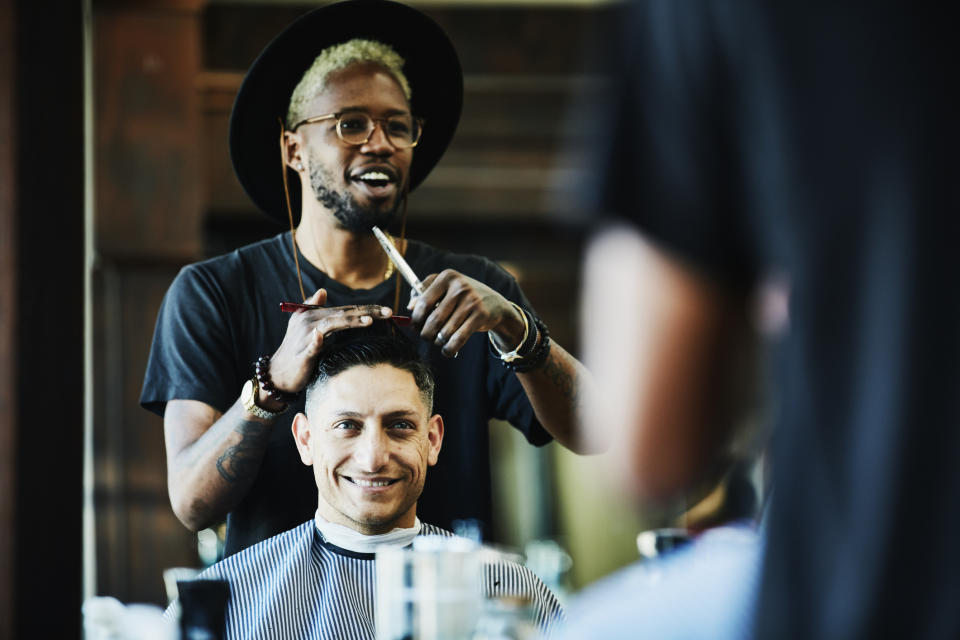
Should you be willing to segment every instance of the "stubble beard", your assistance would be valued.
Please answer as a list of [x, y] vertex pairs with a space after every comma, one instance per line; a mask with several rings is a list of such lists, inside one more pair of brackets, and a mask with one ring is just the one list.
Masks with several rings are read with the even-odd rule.
[[349, 527], [365, 535], [374, 535], [386, 533], [399, 526], [400, 520], [413, 508], [415, 513], [416, 504], [423, 489], [422, 485], [414, 494], [405, 496], [400, 502], [397, 508], [385, 513], [371, 513], [365, 510], [368, 505], [359, 505], [344, 502], [342, 496], [337, 494], [325, 495], [321, 491], [320, 498], [333, 512], [337, 513], [345, 520], [353, 524]]
[[320, 204], [332, 213], [340, 228], [355, 233], [369, 233], [374, 225], [386, 229], [395, 221], [402, 199], [397, 197], [391, 206], [384, 203], [379, 205], [363, 206], [347, 191], [338, 191], [332, 187], [334, 183], [333, 176], [317, 163], [313, 161], [310, 176], [311, 187], [315, 197]]

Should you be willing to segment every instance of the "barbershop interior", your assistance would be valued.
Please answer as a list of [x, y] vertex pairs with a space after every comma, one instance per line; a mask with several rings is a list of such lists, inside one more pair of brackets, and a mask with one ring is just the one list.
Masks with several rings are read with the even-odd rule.
[[[903, 18], [896, 3], [881, 2], [866, 21], [859, 10], [788, 3], [782, 7], [632, 0], [343, 0], [334, 4], [296, 0], [3, 0], [0, 20], [0, 638], [377, 638], [960, 638], [960, 560], [950, 534], [960, 526], [960, 303], [957, 282], [956, 122], [940, 61], [956, 47], [935, 14]], [[329, 320], [375, 324], [426, 359], [434, 409], [445, 408], [436, 456], [409, 473], [422, 483], [389, 526], [360, 521], [346, 501], [386, 504], [415, 435], [368, 436], [389, 451], [364, 486], [343, 474], [363, 464], [358, 443], [331, 490], [300, 426], [350, 369], [324, 375], [322, 361], [363, 332], [357, 324], [302, 329], [315, 347], [293, 386], [280, 376], [299, 321], [356, 304], [386, 304], [406, 320]], [[350, 69], [388, 80], [403, 109], [331, 106], [332, 113], [280, 112], [253, 134], [243, 110], [269, 110], [257, 96], [279, 86], [283, 106], [332, 46], [313, 105], [349, 85]], [[384, 248], [340, 218], [322, 145], [369, 171], [350, 173], [342, 196], [385, 225]], [[220, 256], [238, 256], [266, 238], [279, 248], [286, 284], [273, 291], [259, 262], [228, 271]], [[326, 264], [356, 249], [387, 273], [352, 289]], [[302, 559], [272, 557], [293, 525], [312, 532]], [[295, 476], [313, 504], [292, 514], [286, 488]], [[207, 465], [204, 487], [185, 495], [180, 479]], [[463, 330], [447, 334], [470, 295], [479, 300]], [[384, 40], [386, 49], [336, 49], [358, 37]], [[192, 365], [223, 345], [227, 369]], [[470, 412], [478, 434], [458, 440], [458, 416]], [[231, 439], [214, 453], [202, 451], [218, 428]], [[334, 241], [299, 240], [310, 229], [333, 229]], [[306, 575], [320, 586], [306, 596], [288, 584]], [[420, 377], [402, 374], [410, 397], [423, 398]], [[326, 304], [308, 283], [332, 281]], [[210, 507], [212, 485], [234, 492]], [[313, 308], [285, 313], [279, 304], [313, 302]], [[363, 370], [403, 369], [386, 358]], [[290, 258], [291, 228], [297, 223], [299, 250]], [[373, 427], [350, 423], [357, 443]], [[496, 273], [497, 286], [468, 270]]]

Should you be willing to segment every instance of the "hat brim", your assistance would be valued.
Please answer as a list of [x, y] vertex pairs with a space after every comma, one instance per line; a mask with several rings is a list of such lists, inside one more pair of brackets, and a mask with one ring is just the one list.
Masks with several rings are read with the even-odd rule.
[[[411, 111], [425, 122], [423, 137], [414, 151], [409, 186], [412, 191], [424, 180], [440, 159], [451, 141], [461, 114], [463, 95], [463, 76], [456, 52], [446, 33], [433, 20], [415, 9], [389, 0], [347, 0], [316, 9], [300, 17], [269, 43], [250, 67], [236, 96], [230, 120], [229, 135], [230, 155], [237, 178], [252, 201], [268, 216], [282, 222], [287, 220], [282, 171], [280, 148], [280, 122], [285, 119], [291, 94], [303, 75], [324, 48], [355, 38], [371, 39], [390, 45], [406, 60], [403, 69], [412, 90]], [[300, 212], [300, 182], [292, 171], [287, 177], [294, 216]]]

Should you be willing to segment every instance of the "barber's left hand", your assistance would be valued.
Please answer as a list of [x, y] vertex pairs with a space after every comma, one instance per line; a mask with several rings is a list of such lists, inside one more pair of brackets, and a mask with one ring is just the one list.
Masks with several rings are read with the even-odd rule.
[[436, 344], [445, 356], [455, 356], [473, 333], [480, 331], [493, 331], [499, 346], [505, 350], [512, 350], [523, 339], [523, 320], [516, 308], [500, 294], [483, 283], [449, 268], [437, 274], [432, 274], [423, 279], [424, 294], [412, 297], [408, 305], [414, 324], [421, 327], [421, 337]]

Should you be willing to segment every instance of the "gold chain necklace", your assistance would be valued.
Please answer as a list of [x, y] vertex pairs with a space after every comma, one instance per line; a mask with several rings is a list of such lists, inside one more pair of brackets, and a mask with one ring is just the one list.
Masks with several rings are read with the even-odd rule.
[[[388, 280], [393, 275], [395, 268], [392, 260], [387, 255], [387, 266], [384, 273], [383, 280]], [[322, 272], [328, 273], [322, 258], [318, 252], [317, 257]], [[397, 245], [395, 238], [389, 232], [385, 232], [385, 234], [391, 243], [396, 247]], [[301, 277], [300, 275], [299, 264], [297, 261], [297, 269], [298, 283]], [[295, 248], [295, 232], [292, 233], [293, 245]]]

